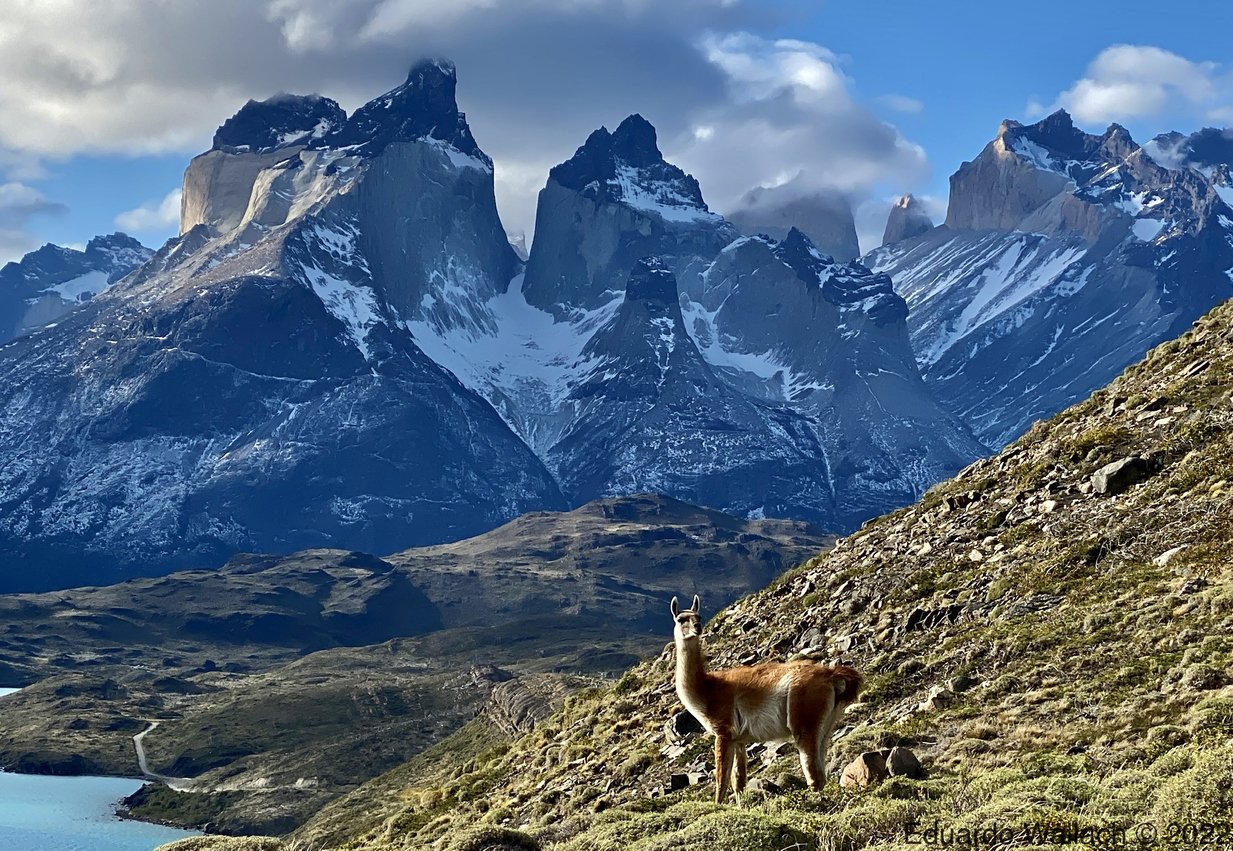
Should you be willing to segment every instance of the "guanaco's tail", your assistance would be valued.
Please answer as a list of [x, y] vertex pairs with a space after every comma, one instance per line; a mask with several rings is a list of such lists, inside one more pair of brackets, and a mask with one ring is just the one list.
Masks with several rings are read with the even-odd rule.
[[836, 665], [831, 668], [833, 681], [835, 686], [836, 700], [836, 705], [845, 707], [855, 702], [858, 695], [864, 685], [864, 677], [858, 670], [846, 665]]

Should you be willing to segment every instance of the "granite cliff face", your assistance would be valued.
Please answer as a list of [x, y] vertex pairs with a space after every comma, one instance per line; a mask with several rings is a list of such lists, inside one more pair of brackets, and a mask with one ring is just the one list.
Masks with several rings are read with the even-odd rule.
[[0, 271], [0, 343], [55, 322], [75, 307], [87, 301], [148, 260], [154, 252], [122, 232], [90, 239], [83, 251], [49, 244], [28, 254], [19, 261], [6, 264]]
[[1233, 210], [1219, 159], [1228, 148], [1209, 142], [1211, 135], [1163, 137], [1142, 148], [1117, 124], [1098, 136], [1080, 132], [1063, 111], [1030, 126], [1004, 121], [995, 140], [953, 176], [946, 225], [882, 247], [864, 258], [869, 267], [889, 274], [908, 304], [911, 337], [927, 383], [990, 447], [1002, 445], [1039, 420], [1088, 395], [1156, 343], [1176, 337], [1209, 308], [1233, 294]]

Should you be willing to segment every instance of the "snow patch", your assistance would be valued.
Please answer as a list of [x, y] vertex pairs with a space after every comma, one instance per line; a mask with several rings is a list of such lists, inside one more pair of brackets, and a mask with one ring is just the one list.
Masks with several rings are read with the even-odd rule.
[[1160, 233], [1166, 223], [1162, 220], [1158, 220], [1147, 218], [1141, 218], [1135, 220], [1132, 226], [1132, 232], [1136, 239], [1145, 242], [1152, 242]]
[[372, 290], [337, 277], [313, 267], [305, 267], [303, 271], [313, 289], [321, 299], [327, 310], [346, 326], [349, 334], [367, 361], [371, 354], [366, 338], [369, 329], [380, 322], [380, 313]]
[[[561, 322], [548, 312], [528, 304], [522, 292], [523, 274], [513, 278], [506, 291], [478, 306], [486, 322], [446, 326], [424, 319], [403, 322], [422, 350], [466, 386], [488, 399], [516, 433], [542, 458], [557, 437], [549, 422], [557, 417], [573, 385], [591, 365], [583, 356], [583, 348], [593, 332], [613, 317], [625, 297], [619, 294], [603, 306], [591, 311], [578, 311]], [[513, 409], [532, 412], [525, 421], [512, 416]]]
[[491, 173], [493, 169], [490, 164], [476, 157], [464, 153], [445, 141], [431, 137], [425, 137], [422, 141], [438, 150], [457, 168], [469, 168]]
[[48, 288], [41, 292], [48, 294], [53, 293], [70, 302], [76, 302], [85, 301], [103, 291], [108, 285], [108, 276], [106, 272], [96, 270]]
[[616, 179], [609, 181], [625, 205], [635, 209], [657, 215], [667, 221], [680, 222], [719, 221], [719, 216], [695, 205], [694, 200], [675, 183], [670, 181], [654, 180], [646, 178], [639, 169], [627, 166], [618, 166]]

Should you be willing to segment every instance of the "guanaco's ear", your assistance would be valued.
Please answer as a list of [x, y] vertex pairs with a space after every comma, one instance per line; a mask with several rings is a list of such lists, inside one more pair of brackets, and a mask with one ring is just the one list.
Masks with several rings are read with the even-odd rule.
[[692, 610], [696, 613], [700, 613], [700, 597], [696, 594], [693, 599]]
[[676, 596], [674, 596], [671, 601], [670, 608], [671, 613], [674, 619], [680, 614], [680, 610], [678, 600]]

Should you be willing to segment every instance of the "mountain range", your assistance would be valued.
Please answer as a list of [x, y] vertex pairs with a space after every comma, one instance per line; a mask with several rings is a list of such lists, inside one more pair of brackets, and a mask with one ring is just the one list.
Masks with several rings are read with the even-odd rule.
[[0, 554], [32, 568], [0, 575], [0, 590], [35, 590], [220, 563], [235, 552], [334, 547], [380, 552], [473, 536], [532, 509], [561, 509], [605, 496], [654, 491], [746, 517], [796, 517], [840, 533], [919, 497], [928, 487], [1107, 381], [1157, 342], [1174, 337], [1229, 292], [1233, 253], [1229, 136], [1221, 131], [1162, 135], [1140, 147], [1121, 126], [1086, 135], [1061, 111], [1031, 126], [1007, 120], [982, 153], [954, 174], [946, 222], [934, 228], [920, 202], [906, 197], [891, 211], [883, 246], [855, 261], [850, 212], [841, 198], [777, 188], [748, 194], [729, 220], [709, 209], [697, 180], [663, 158], [654, 126], [637, 114], [592, 133], [572, 156], [548, 172], [526, 261], [511, 245], [496, 208], [492, 166], [456, 105], [456, 68], [437, 60], [416, 63], [405, 82], [349, 114], [328, 97], [285, 95], [247, 103], [217, 130], [210, 150], [192, 159], [184, 175], [181, 233], [153, 254], [122, 234], [93, 240], [83, 253], [49, 246], [0, 271], [0, 316], [12, 337], [0, 350]]
[[535, 235], [525, 266], [511, 247], [496, 210], [492, 166], [456, 105], [456, 69], [444, 61], [424, 61], [398, 87], [348, 114], [326, 97], [285, 95], [244, 105], [184, 172], [181, 235], [79, 308], [0, 347], [0, 552], [31, 569], [5, 572], [4, 589], [34, 590], [219, 563], [232, 553], [334, 546], [378, 552], [466, 537], [534, 509], [559, 509], [602, 496], [653, 490], [750, 517], [796, 517], [841, 530], [906, 501], [984, 451], [963, 425], [939, 405], [922, 382], [908, 339], [905, 305], [886, 276], [821, 253], [800, 230], [749, 238], [705, 205], [697, 181], [661, 157], [653, 127], [638, 115], [592, 134], [571, 158], [552, 169], [540, 197]]

